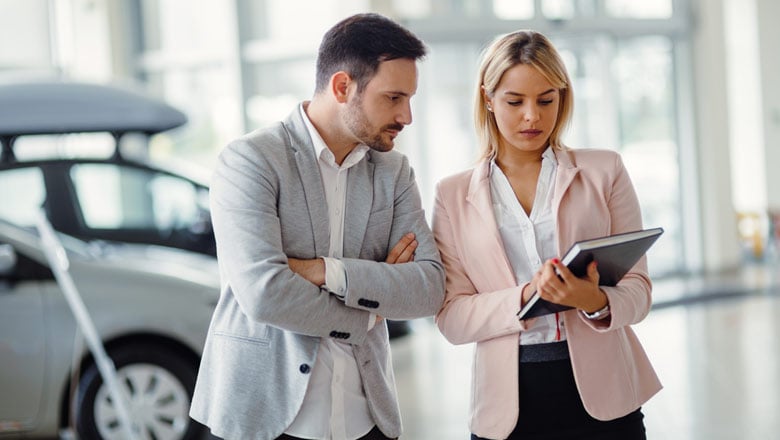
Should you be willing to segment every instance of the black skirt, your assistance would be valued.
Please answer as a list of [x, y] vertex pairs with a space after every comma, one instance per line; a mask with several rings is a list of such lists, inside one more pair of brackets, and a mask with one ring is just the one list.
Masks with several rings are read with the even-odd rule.
[[[514, 440], [646, 440], [643, 415], [639, 409], [623, 417], [608, 421], [600, 421], [592, 417], [586, 412], [576, 387], [570, 360], [562, 359], [537, 362], [519, 362], [519, 418], [516, 426], [507, 439]], [[472, 434], [471, 440], [487, 440]]]

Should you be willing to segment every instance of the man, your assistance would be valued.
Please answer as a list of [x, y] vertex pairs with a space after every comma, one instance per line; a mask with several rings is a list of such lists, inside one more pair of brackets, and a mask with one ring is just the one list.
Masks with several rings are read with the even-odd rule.
[[223, 289], [211, 323], [193, 400], [191, 417], [209, 426], [214, 434], [229, 439], [395, 439], [402, 433], [385, 319], [410, 319], [436, 314], [443, 300], [444, 271], [424, 215], [413, 173], [405, 156], [392, 151], [396, 135], [412, 121], [410, 101], [417, 88], [416, 62], [425, 55], [424, 43], [396, 23], [377, 14], [361, 14], [343, 20], [325, 34], [318, 54], [316, 88], [311, 102], [304, 102], [282, 122], [233, 141], [220, 155], [211, 190], [212, 213]]

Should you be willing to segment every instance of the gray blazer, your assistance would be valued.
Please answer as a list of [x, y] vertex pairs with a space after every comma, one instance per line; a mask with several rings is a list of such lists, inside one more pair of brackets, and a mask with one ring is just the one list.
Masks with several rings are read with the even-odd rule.
[[[291, 424], [302, 403], [321, 337], [332, 337], [353, 345], [371, 414], [377, 426], [388, 438], [401, 435], [400, 413], [397, 402], [386, 325], [377, 325], [367, 332], [369, 313], [400, 320], [434, 315], [443, 302], [445, 275], [437, 249], [424, 215], [414, 175], [405, 156], [396, 152], [368, 152], [365, 158], [349, 170], [345, 221], [344, 254], [348, 290], [343, 302], [289, 270], [286, 257], [308, 259], [329, 255], [329, 223], [325, 195], [313, 145], [297, 107], [284, 122], [250, 133], [228, 145], [220, 155], [211, 187], [211, 206], [222, 285], [221, 295], [212, 319], [197, 380], [190, 416], [210, 427], [214, 434], [227, 439], [275, 439]], [[391, 265], [383, 262], [392, 246], [407, 232], [414, 232], [419, 243], [413, 263]]]

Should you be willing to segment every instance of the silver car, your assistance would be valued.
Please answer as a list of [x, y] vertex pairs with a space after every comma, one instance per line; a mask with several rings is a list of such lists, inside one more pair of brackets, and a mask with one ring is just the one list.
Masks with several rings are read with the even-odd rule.
[[[188, 412], [200, 357], [211, 315], [219, 293], [219, 283], [215, 259], [208, 256], [172, 248], [132, 244], [89, 243], [59, 234], [70, 260], [70, 271], [130, 399], [131, 414], [146, 439], [189, 439], [203, 437], [203, 427], [189, 419]], [[81, 439], [122, 438], [116, 411], [95, 364], [78, 331], [76, 323], [47, 263], [36, 232], [0, 220], [0, 437], [52, 437], [68, 426], [74, 427]]]

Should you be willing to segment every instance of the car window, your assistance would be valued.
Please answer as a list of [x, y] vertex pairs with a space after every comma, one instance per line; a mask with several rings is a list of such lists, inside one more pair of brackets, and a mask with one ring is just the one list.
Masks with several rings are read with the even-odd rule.
[[14, 143], [14, 155], [20, 161], [27, 161], [66, 157], [72, 158], [79, 157], [109, 157], [113, 154], [115, 147], [115, 138], [109, 133], [76, 133], [45, 135], [28, 135], [18, 137]]
[[164, 230], [188, 228], [199, 220], [198, 199], [198, 191], [195, 185], [188, 181], [174, 176], [143, 169], [113, 164], [79, 164], [72, 167], [71, 176], [86, 226], [93, 229], [153, 229]]
[[42, 171], [36, 167], [24, 167], [26, 168], [10, 169], [0, 172], [0, 194], [2, 194], [2, 203], [0, 203], [0, 218], [21, 226], [35, 226], [35, 216], [45, 201], [45, 185]]

